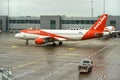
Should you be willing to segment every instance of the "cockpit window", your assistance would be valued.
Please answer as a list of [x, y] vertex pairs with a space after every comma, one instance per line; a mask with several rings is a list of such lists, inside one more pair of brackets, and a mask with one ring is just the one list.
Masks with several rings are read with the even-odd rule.
[[89, 61], [83, 61], [83, 63], [89, 63]]

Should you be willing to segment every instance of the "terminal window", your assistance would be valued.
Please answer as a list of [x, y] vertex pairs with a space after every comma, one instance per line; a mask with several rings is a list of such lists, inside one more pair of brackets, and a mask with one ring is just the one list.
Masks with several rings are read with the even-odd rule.
[[116, 21], [114, 20], [110, 20], [110, 25], [112, 26], [116, 26]]
[[56, 21], [54, 20], [50, 20], [50, 29], [56, 29]]
[[95, 20], [62, 20], [61, 23], [64, 24], [93, 24], [97, 21]]
[[76, 20], [76, 24], [80, 24], [80, 20]]
[[65, 20], [65, 24], [71, 24], [71, 21], [69, 20]]
[[40, 24], [40, 20], [9, 20], [9, 23], [20, 24]]
[[90, 20], [86, 20], [86, 24], [90, 24]]
[[76, 20], [71, 20], [71, 24], [76, 24]]

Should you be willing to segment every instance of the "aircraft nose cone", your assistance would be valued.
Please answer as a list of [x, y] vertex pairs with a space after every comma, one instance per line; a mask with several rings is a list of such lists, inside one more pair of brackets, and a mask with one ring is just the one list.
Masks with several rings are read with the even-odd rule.
[[18, 32], [16, 35], [15, 33], [15, 38], [19, 38], [20, 36], [20, 34]]
[[15, 37], [17, 38], [18, 37], [18, 33], [14, 35], [16, 36]]

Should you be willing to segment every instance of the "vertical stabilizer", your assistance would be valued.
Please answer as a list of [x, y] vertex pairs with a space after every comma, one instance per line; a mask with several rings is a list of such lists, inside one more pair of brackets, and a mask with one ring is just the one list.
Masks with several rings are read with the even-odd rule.
[[108, 14], [104, 14], [100, 16], [100, 17], [90, 29], [91, 30], [93, 30], [103, 32], [106, 25], [107, 17], [108, 19]]

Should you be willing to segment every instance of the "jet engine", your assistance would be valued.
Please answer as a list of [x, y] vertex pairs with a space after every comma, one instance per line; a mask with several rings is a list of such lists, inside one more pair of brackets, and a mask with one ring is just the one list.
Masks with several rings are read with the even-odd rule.
[[45, 39], [41, 38], [36, 38], [35, 40], [35, 44], [44, 44], [45, 43]]

